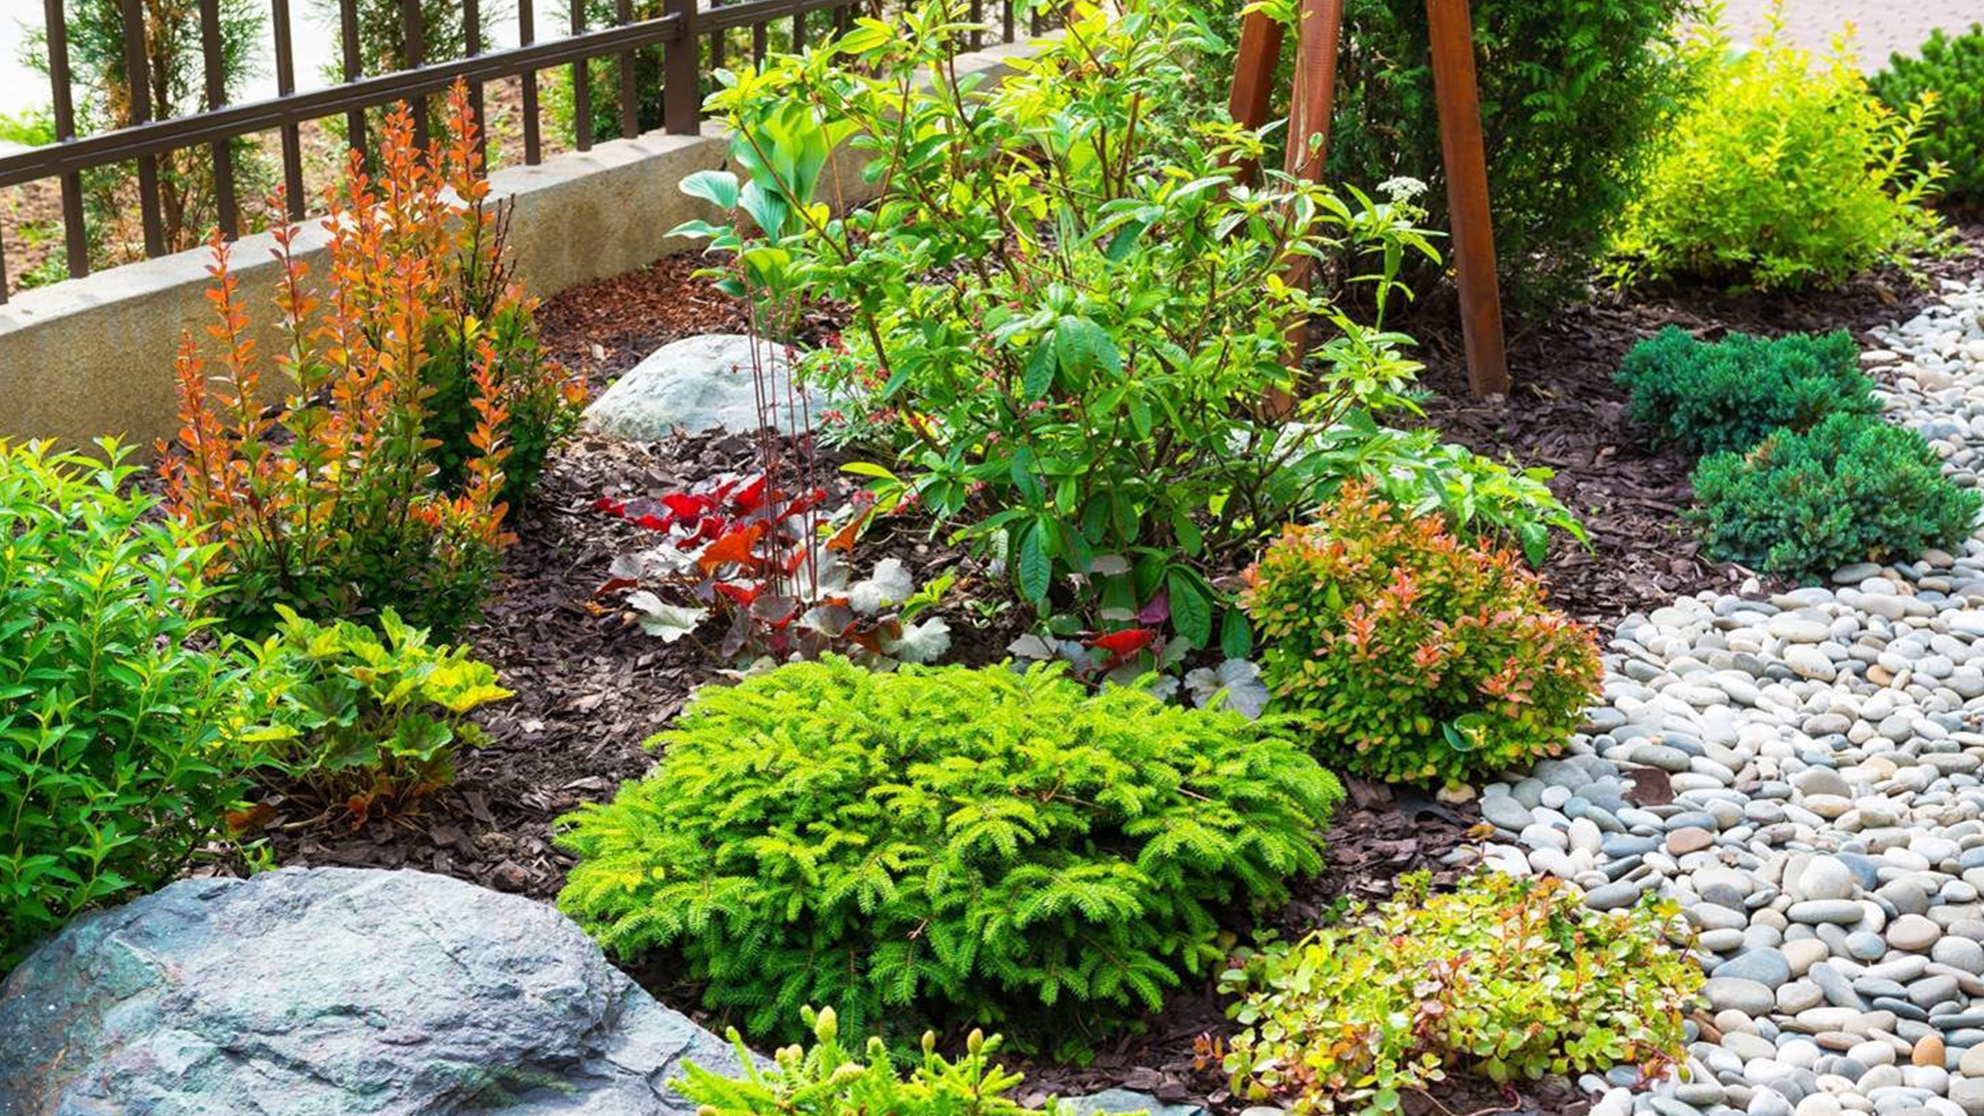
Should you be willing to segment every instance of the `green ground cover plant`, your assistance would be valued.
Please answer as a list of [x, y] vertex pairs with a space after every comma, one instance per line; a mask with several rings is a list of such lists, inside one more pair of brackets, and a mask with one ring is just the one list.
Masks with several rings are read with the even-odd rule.
[[936, 1035], [924, 1033], [920, 1057], [907, 1058], [907, 1078], [880, 1037], [869, 1038], [864, 1059], [849, 1052], [840, 1039], [838, 1018], [833, 1008], [801, 1011], [799, 1019], [815, 1040], [810, 1050], [791, 1045], [776, 1052], [770, 1069], [760, 1069], [734, 1028], [729, 1032], [745, 1074], [739, 1079], [714, 1073], [691, 1062], [685, 1063], [685, 1077], [670, 1084], [697, 1106], [700, 1116], [776, 1116], [801, 1111], [822, 1116], [857, 1116], [872, 1113], [903, 1116], [1073, 1116], [1073, 1110], [1052, 1098], [1039, 1107], [1022, 1106], [1009, 1094], [1024, 1078], [992, 1061], [1002, 1039], [974, 1030], [966, 1037], [964, 1057], [951, 1061], [936, 1053]]
[[1385, 781], [1467, 781], [1556, 753], [1575, 730], [1602, 677], [1593, 632], [1546, 605], [1542, 581], [1508, 553], [1461, 542], [1435, 517], [1414, 517], [1360, 486], [1348, 486], [1309, 523], [1290, 525], [1246, 574], [1242, 601], [1262, 638], [1260, 671], [1278, 710], [1294, 716], [1312, 735], [1319, 758], [1344, 770]]
[[1893, 112], [1871, 93], [1850, 44], [1842, 37], [1820, 62], [1785, 40], [1780, 9], [1764, 39], [1739, 52], [1719, 25], [1706, 25], [1687, 49], [1706, 66], [1705, 85], [1661, 142], [1645, 183], [1631, 196], [1613, 246], [1612, 275], [1623, 281], [1689, 278], [1763, 289], [1837, 286], [1856, 273], [1881, 262], [1902, 262], [1938, 247], [1942, 223], [1925, 205], [1943, 174], [1941, 166], [1914, 166], [1912, 158], [1938, 108], [1926, 97]]
[[[1204, 32], [1185, 9], [1136, 0], [1115, 11], [1084, 3], [1069, 10], [1066, 30], [993, 90], [958, 81], [950, 61], [968, 30], [963, 5], [937, 0], [890, 22], [863, 19], [833, 46], [778, 60], [762, 73], [726, 74], [710, 105], [738, 135], [734, 162], [746, 173], [701, 175], [684, 187], [732, 216], [728, 226], [684, 225], [736, 257], [721, 270], [735, 289], [774, 309], [826, 298], [850, 308], [841, 344], [808, 356], [801, 375], [850, 401], [868, 446], [895, 460], [860, 464], [883, 510], [920, 501], [985, 556], [1003, 561], [1020, 596], [1044, 612], [1083, 611], [1097, 630], [1161, 612], [1175, 637], [1205, 648], [1235, 625], [1213, 580], [1240, 565], [1276, 528], [1352, 476], [1380, 475], [1419, 485], [1414, 495], [1532, 542], [1572, 519], [1538, 479], [1382, 426], [1377, 415], [1412, 412], [1415, 363], [1403, 355], [1408, 339], [1385, 328], [1385, 308], [1406, 297], [1397, 276], [1407, 257], [1434, 255], [1408, 202], [1320, 188], [1271, 173], [1259, 189], [1235, 184], [1233, 162], [1263, 154], [1265, 136], [1186, 108], [1181, 60], [1202, 45]], [[1281, 281], [1290, 259], [1348, 258], [1374, 312], [1363, 322], [1332, 300]], [[863, 173], [880, 188], [873, 204], [844, 213], [826, 155], [842, 142], [871, 159]], [[1321, 342], [1291, 355], [1290, 340], [1311, 319], [1322, 323]]]
[[206, 555], [173, 525], [153, 514], [156, 499], [133, 490], [124, 450], [106, 441], [99, 456], [57, 452], [39, 443], [0, 447], [0, 972], [7, 971], [29, 945], [85, 910], [129, 898], [174, 879], [224, 827], [226, 813], [247, 790], [251, 748], [241, 737], [238, 713], [243, 671], [219, 655], [187, 646], [212, 624], [198, 618], [211, 591], [203, 577]]
[[1663, 939], [1681, 918], [1673, 902], [1648, 900], [1628, 911], [1590, 912], [1577, 891], [1555, 879], [1525, 880], [1484, 872], [1445, 894], [1429, 894], [1424, 874], [1408, 878], [1395, 899], [1292, 944], [1275, 943], [1240, 955], [1222, 977], [1222, 988], [1242, 998], [1229, 1012], [1244, 1026], [1224, 1058], [1236, 1094], [1258, 1103], [1282, 1104], [1299, 1116], [1336, 1112], [1379, 1116], [1400, 1111], [1404, 1093], [1425, 1090], [1456, 1070], [1479, 1071], [1498, 1083], [1603, 1070], [1630, 1063], [1655, 1076], [1685, 1057], [1684, 1019], [1704, 978], [1693, 962]]
[[1973, 23], [1967, 32], [1952, 35], [1937, 27], [1914, 55], [1892, 54], [1888, 67], [1870, 80], [1873, 92], [1895, 114], [1905, 114], [1914, 105], [1932, 95], [1938, 108], [1911, 149], [1911, 164], [1924, 173], [1939, 164], [1949, 172], [1938, 185], [1944, 197], [1959, 204], [1974, 207], [1984, 203], [1984, 23]]
[[903, 668], [881, 675], [831, 655], [701, 692], [671, 728], [649, 743], [663, 750], [658, 771], [559, 821], [560, 844], [578, 857], [558, 905], [623, 958], [671, 947], [685, 957], [710, 1009], [737, 1012], [748, 1035], [788, 1040], [801, 1005], [832, 1005], [848, 1028], [907, 1036], [927, 1024], [1012, 1024], [1029, 1040], [1075, 1053], [1159, 1006], [1163, 992], [1218, 961], [1218, 913], [1284, 899], [1287, 879], [1319, 869], [1319, 831], [1342, 794], [1339, 784], [1272, 722], [1179, 707], [1127, 687], [1092, 694], [1054, 668]]
[[1701, 460], [1692, 478], [1697, 504], [1692, 514], [1710, 556], [1766, 572], [1804, 577], [1822, 577], [1843, 564], [1910, 560], [1927, 546], [1954, 546], [1968, 535], [1977, 518], [1981, 498], [1976, 490], [1959, 488], [1943, 477], [1939, 459], [1919, 433], [1858, 414], [1836, 414], [1806, 432], [1779, 430], [1744, 453], [1724, 452]]
[[406, 626], [390, 608], [378, 617], [378, 630], [348, 620], [317, 624], [280, 605], [281, 625], [265, 643], [251, 646], [255, 698], [262, 704], [254, 739], [262, 745], [265, 764], [284, 782], [306, 786], [323, 804], [350, 812], [360, 824], [372, 813], [395, 810], [453, 781], [459, 748], [481, 746], [484, 734], [466, 717], [472, 710], [513, 695], [499, 685], [494, 668], [473, 658], [467, 647], [431, 647], [425, 631]]
[[1676, 325], [1635, 346], [1623, 361], [1616, 380], [1630, 391], [1629, 418], [1698, 455], [1746, 450], [1780, 427], [1804, 432], [1835, 413], [1875, 416], [1881, 412], [1872, 381], [1860, 370], [1858, 343], [1844, 330], [1817, 336], [1798, 334], [1768, 339], [1736, 332], [1717, 342], [1700, 341]]

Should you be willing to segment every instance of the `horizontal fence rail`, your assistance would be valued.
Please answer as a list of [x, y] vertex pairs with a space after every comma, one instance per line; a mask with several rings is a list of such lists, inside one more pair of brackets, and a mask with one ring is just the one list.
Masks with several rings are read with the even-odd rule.
[[[92, 239], [84, 192], [93, 172], [135, 163], [137, 215], [147, 258], [169, 252], [160, 169], [178, 151], [201, 151], [209, 158], [214, 217], [210, 225], [231, 240], [242, 231], [236, 144], [272, 130], [279, 138], [280, 179], [290, 221], [306, 215], [302, 125], [339, 116], [346, 143], [363, 153], [367, 148], [367, 111], [404, 101], [413, 103], [418, 140], [427, 142], [426, 100], [465, 80], [478, 124], [483, 125], [485, 84], [518, 78], [523, 161], [534, 166], [544, 159], [547, 133], [541, 74], [569, 67], [570, 146], [586, 152], [596, 139], [592, 62], [603, 60], [612, 68], [608, 127], [627, 137], [642, 132], [642, 109], [658, 110], [660, 128], [672, 134], [697, 133], [702, 94], [711, 70], [743, 61], [762, 62], [775, 43], [795, 50], [849, 28], [858, 8], [880, 15], [882, 0], [751, 0], [705, 7], [686, 0], [563, 0], [570, 34], [549, 40], [538, 37], [538, 0], [514, 0], [517, 46], [487, 49], [480, 0], [455, 0], [465, 47], [458, 58], [429, 59], [424, 46], [434, 31], [423, 21], [421, 0], [335, 0], [339, 84], [298, 93], [291, 0], [268, 0], [277, 95], [262, 100], [228, 103], [221, 0], [199, 0], [202, 110], [162, 119], [151, 98], [149, 5], [140, 0], [67, 0], [70, 8], [89, 3], [95, 15], [116, 10], [122, 34], [118, 90], [93, 90], [124, 109], [122, 127], [80, 136], [69, 16], [63, 0], [44, 0], [46, 62], [55, 143], [0, 158], [0, 189], [54, 178], [60, 185], [64, 258], [70, 278], [89, 274]], [[365, 75], [367, 15], [396, 7], [400, 69]], [[988, 32], [1015, 41], [1015, 12], [1026, 0], [972, 0], [972, 18], [985, 22], [987, 4], [1004, 8]], [[638, 75], [658, 50], [659, 99], [644, 101]], [[0, 239], [0, 304], [8, 298], [6, 247]], [[592, 27], [587, 21], [601, 10], [611, 14], [606, 26]], [[971, 36], [971, 47], [983, 46], [986, 31]], [[1029, 19], [1032, 32], [1043, 29], [1038, 15]], [[192, 230], [202, 240], [213, 228]]]

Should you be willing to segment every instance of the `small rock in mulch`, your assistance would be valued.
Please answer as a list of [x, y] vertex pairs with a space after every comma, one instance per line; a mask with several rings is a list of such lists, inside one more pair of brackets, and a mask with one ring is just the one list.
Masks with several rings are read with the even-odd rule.
[[600, 394], [585, 411], [583, 428], [606, 437], [652, 442], [680, 432], [699, 432], [719, 429], [732, 434], [753, 434], [766, 426], [789, 432], [810, 431], [829, 404], [824, 393], [791, 385], [793, 356], [787, 347], [733, 332], [686, 337], [657, 348]]

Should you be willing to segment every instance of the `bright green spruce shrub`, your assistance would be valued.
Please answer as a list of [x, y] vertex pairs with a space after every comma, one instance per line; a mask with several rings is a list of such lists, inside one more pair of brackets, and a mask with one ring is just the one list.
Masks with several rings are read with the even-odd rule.
[[1598, 912], [1585, 909], [1580, 893], [1556, 880], [1523, 880], [1487, 872], [1469, 879], [1450, 894], [1429, 895], [1424, 874], [1409, 878], [1398, 895], [1366, 916], [1358, 912], [1342, 926], [1320, 930], [1293, 945], [1275, 944], [1241, 955], [1221, 979], [1226, 990], [1244, 997], [1229, 1011], [1243, 1026], [1224, 1059], [1237, 1096], [1286, 1105], [1298, 1116], [1345, 1111], [1375, 1116], [1400, 1111], [1401, 1094], [1444, 1080], [1449, 1070], [1479, 1071], [1497, 1082], [1597, 1071], [1632, 1062], [1655, 1076], [1685, 1056], [1683, 1021], [1704, 978], [1693, 962], [1662, 939], [1681, 914], [1673, 902], [1647, 900], [1628, 911]]
[[1967, 205], [1984, 204], [1984, 24], [1974, 23], [1967, 33], [1951, 36], [1938, 27], [1922, 45], [1917, 56], [1892, 54], [1888, 68], [1870, 79], [1873, 91], [1892, 112], [1903, 113], [1929, 93], [1936, 99], [1938, 111], [1927, 125], [1911, 154], [1915, 165], [1924, 169], [1938, 163], [1948, 169], [1948, 176], [1940, 185], [1945, 197]]
[[279, 604], [280, 625], [264, 644], [252, 645], [257, 697], [267, 703], [258, 737], [267, 744], [266, 761], [288, 781], [303, 784], [327, 801], [363, 815], [373, 809], [394, 807], [453, 781], [457, 745], [481, 746], [483, 734], [466, 716], [479, 706], [513, 696], [497, 684], [495, 669], [471, 657], [468, 647], [432, 647], [425, 630], [408, 627], [390, 607], [378, 615], [378, 629], [345, 620], [320, 625]]
[[133, 469], [120, 463], [125, 452], [106, 441], [102, 458], [52, 452], [45, 444], [0, 445], [0, 973], [29, 945], [87, 908], [124, 899], [173, 879], [223, 826], [225, 812], [247, 791], [248, 755], [235, 730], [241, 673], [220, 657], [186, 646], [209, 622], [195, 618], [210, 592], [201, 575], [206, 556], [153, 512], [156, 499], [126, 491]]
[[1279, 710], [1295, 715], [1313, 733], [1324, 762], [1368, 777], [1396, 781], [1462, 781], [1555, 753], [1575, 729], [1601, 678], [1593, 633], [1546, 605], [1542, 581], [1508, 553], [1461, 542], [1435, 517], [1412, 517], [1359, 486], [1348, 486], [1308, 524], [1290, 525], [1247, 573], [1242, 600], [1262, 638], [1261, 672]]
[[1622, 279], [1691, 277], [1764, 289], [1837, 285], [1864, 268], [1886, 261], [1901, 261], [1935, 247], [1942, 235], [1940, 221], [1922, 204], [1934, 191], [1942, 168], [1910, 166], [1912, 154], [1936, 108], [1925, 98], [1893, 113], [1871, 94], [1852, 48], [1843, 36], [1820, 64], [1784, 39], [1780, 11], [1773, 10], [1771, 32], [1748, 49], [1735, 51], [1725, 30], [1710, 25], [1689, 49], [1708, 61], [1707, 83], [1660, 145], [1647, 179], [1628, 206], [1613, 245], [1615, 276]]
[[1744, 454], [1722, 453], [1701, 460], [1692, 478], [1698, 507], [1692, 512], [1708, 555], [1767, 572], [1799, 576], [1822, 576], [1845, 564], [1909, 559], [1928, 546], [1953, 546], [1968, 534], [1976, 520], [1981, 498], [1976, 490], [1958, 488], [1942, 476], [1938, 458], [1919, 433], [1864, 416], [1839, 413], [1805, 433], [1778, 431]]
[[[1396, 279], [1406, 257], [1434, 254], [1411, 206], [1387, 195], [1341, 194], [1270, 172], [1257, 189], [1234, 184], [1235, 162], [1262, 154], [1265, 137], [1185, 101], [1182, 63], [1206, 37], [1186, 7], [1149, 0], [1068, 8], [1066, 35], [1046, 44], [995, 87], [956, 77], [961, 0], [927, 0], [893, 21], [862, 20], [833, 46], [776, 61], [761, 73], [731, 75], [710, 102], [734, 133], [733, 163], [750, 177], [712, 171], [682, 184], [729, 215], [727, 227], [696, 221], [676, 231], [710, 237], [736, 290], [775, 307], [827, 299], [848, 309], [843, 345], [809, 354], [800, 374], [838, 394], [889, 464], [859, 464], [882, 502], [917, 499], [984, 555], [1004, 560], [1020, 596], [1041, 610], [1122, 616], [1154, 608], [1192, 645], [1239, 647], [1244, 629], [1213, 580], [1244, 561], [1282, 524], [1352, 477], [1380, 474], [1416, 479], [1429, 499], [1465, 519], [1481, 508], [1528, 540], [1571, 518], [1540, 481], [1481, 458], [1436, 455], [1430, 435], [1404, 435], [1379, 420], [1412, 411], [1416, 364], [1383, 317], [1406, 293]], [[1343, 258], [1369, 315], [1280, 280], [1290, 258]], [[873, 157], [864, 173], [881, 191], [869, 206], [840, 213], [827, 156], [842, 140]], [[1262, 400], [1289, 397], [1291, 413], [1270, 415]]]
[[561, 844], [578, 856], [559, 906], [622, 957], [669, 945], [680, 950], [711, 1008], [740, 1010], [747, 1034], [788, 1038], [801, 1005], [830, 1004], [855, 1031], [973, 1023], [1026, 1025], [1028, 1035], [1073, 1050], [1157, 1007], [1166, 988], [1218, 961], [1216, 917], [1241, 902], [1274, 903], [1287, 895], [1283, 879], [1319, 869], [1319, 831], [1342, 792], [1338, 783], [1272, 723], [1168, 705], [1139, 690], [1115, 687], [1093, 695], [1052, 668], [906, 668], [880, 675], [833, 656], [703, 691], [672, 729], [651, 741], [665, 750], [657, 773], [561, 820]]
[[1698, 455], [1747, 449], [1778, 428], [1806, 431], [1833, 413], [1877, 415], [1881, 408], [1872, 393], [1873, 382], [1860, 371], [1858, 346], [1845, 330], [1819, 336], [1796, 334], [1769, 340], [1737, 332], [1715, 343], [1699, 341], [1678, 326], [1671, 326], [1635, 346], [1623, 361], [1616, 379], [1631, 392], [1628, 416]]
[[800, 1111], [816, 1116], [1070, 1116], [1073, 1110], [1051, 1098], [1039, 1108], [1024, 1107], [1008, 1095], [1023, 1077], [990, 1060], [1002, 1044], [999, 1036], [986, 1037], [975, 1029], [966, 1039], [966, 1056], [953, 1062], [936, 1053], [935, 1033], [924, 1034], [920, 1057], [910, 1062], [908, 1079], [903, 1077], [881, 1037], [869, 1037], [865, 1061], [851, 1054], [839, 1039], [839, 1024], [833, 1008], [801, 1011], [801, 1020], [817, 1041], [809, 1051], [794, 1045], [776, 1051], [771, 1069], [761, 1071], [734, 1028], [729, 1033], [746, 1076], [737, 1079], [711, 1072], [691, 1062], [685, 1063], [685, 1077], [670, 1084], [697, 1106], [698, 1116], [787, 1116]]

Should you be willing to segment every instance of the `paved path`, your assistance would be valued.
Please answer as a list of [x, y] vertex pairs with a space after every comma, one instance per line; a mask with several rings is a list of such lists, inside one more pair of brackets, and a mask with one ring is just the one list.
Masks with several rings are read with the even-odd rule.
[[[1984, 22], [1984, 0], [1785, 0], [1786, 25], [1793, 42], [1810, 49], [1823, 50], [1829, 47], [1831, 37], [1850, 21], [1857, 28], [1857, 46], [1864, 68], [1870, 72], [1883, 68], [1892, 52], [1912, 53], [1936, 26], [1955, 33], [1975, 22]], [[1762, 33], [1771, 0], [1726, 0], [1725, 19], [1737, 37], [1751, 37]]]

